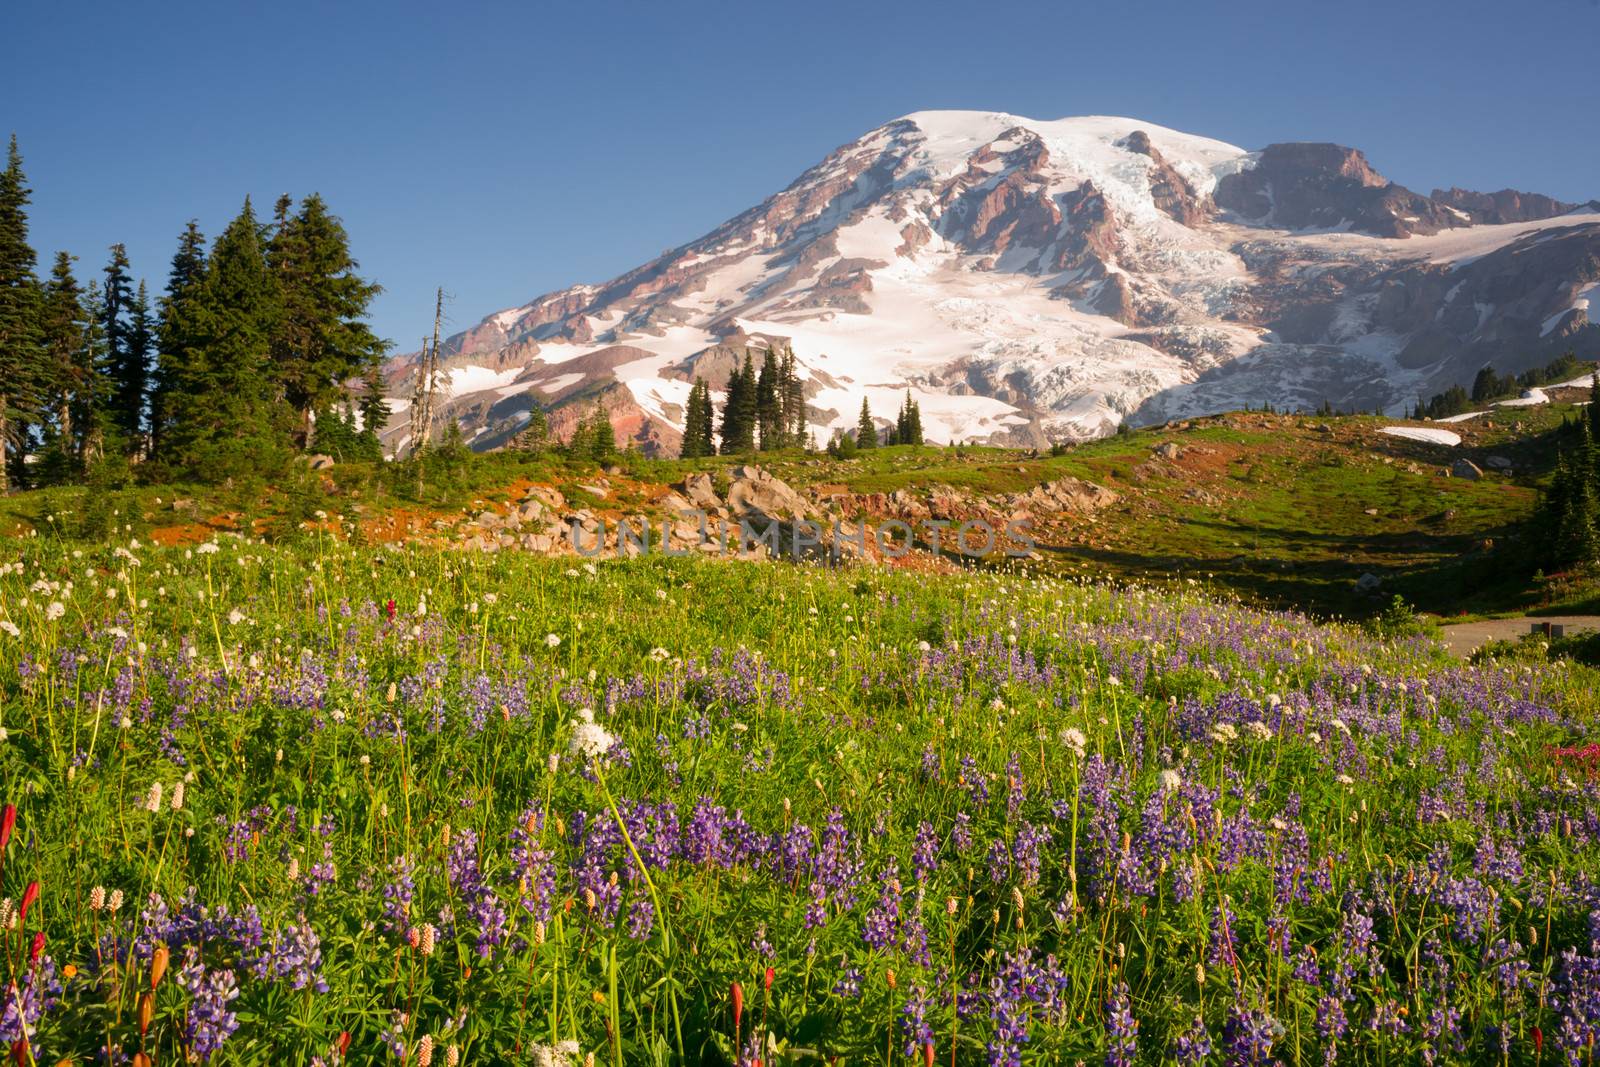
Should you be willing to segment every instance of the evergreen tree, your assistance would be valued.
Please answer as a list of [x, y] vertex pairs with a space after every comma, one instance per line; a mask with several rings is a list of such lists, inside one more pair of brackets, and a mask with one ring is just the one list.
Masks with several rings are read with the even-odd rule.
[[914, 445], [924, 444], [919, 408], [908, 390], [902, 407], [897, 415], [896, 424], [893, 432], [895, 443]]
[[513, 440], [512, 446], [515, 450], [538, 453], [545, 451], [550, 445], [548, 420], [544, 408], [535, 400], [530, 408], [528, 422], [518, 433]]
[[878, 444], [876, 427], [871, 414], [868, 401], [864, 396], [856, 432], [856, 444], [858, 448], [864, 449], [875, 448]]
[[780, 369], [775, 351], [769, 346], [765, 353], [756, 386], [756, 410], [760, 450], [769, 451], [783, 448], [786, 444], [782, 419], [782, 406], [780, 394]]
[[1585, 412], [1589, 425], [1591, 437], [1600, 442], [1600, 371], [1592, 377], [1591, 383], [1590, 402]]
[[736, 369], [730, 379], [724, 405], [720, 435], [722, 454], [740, 454], [754, 451], [756, 446], [757, 398], [757, 383], [752, 358], [747, 350], [742, 368]]
[[106, 315], [104, 289], [92, 285], [83, 296], [84, 331], [75, 356], [74, 389], [70, 409], [74, 444], [80, 470], [86, 474], [105, 458], [110, 406], [111, 379], [107, 371], [109, 352], [105, 331]]
[[10, 490], [9, 449], [14, 449], [19, 466], [25, 439], [27, 421], [36, 414], [37, 374], [41, 361], [39, 326], [42, 291], [35, 274], [36, 256], [28, 240], [27, 211], [30, 195], [22, 169], [22, 160], [14, 134], [10, 139], [6, 169], [0, 173], [0, 495]]
[[[142, 416], [146, 413], [151, 389], [154, 363], [155, 324], [152, 318], [146, 282], [140, 279], [130, 308], [128, 342], [131, 361], [140, 368], [142, 376], [140, 387], [140, 407]], [[148, 435], [141, 440], [142, 447], [134, 451], [140, 454], [148, 454]]]
[[797, 362], [792, 347], [786, 346], [780, 368], [780, 393], [781, 417], [786, 447], [798, 447], [807, 440], [804, 385], [798, 373]]
[[680, 453], [681, 459], [703, 458], [714, 454], [712, 403], [709, 388], [703, 380], [696, 377], [691, 387], [685, 417], [685, 429]]
[[100, 330], [105, 345], [104, 372], [107, 378], [108, 431], [115, 436], [120, 447], [131, 453], [138, 452], [144, 428], [144, 410], [149, 377], [148, 352], [139, 348], [135, 318], [135, 300], [125, 246], [119, 243], [111, 246], [111, 259], [105, 270], [101, 311]]
[[78, 479], [81, 473], [73, 416], [82, 370], [80, 363], [88, 336], [83, 292], [72, 272], [72, 258], [67, 252], [59, 252], [45, 288], [41, 321], [42, 360], [41, 364], [42, 444], [40, 481], [57, 484]]
[[180, 238], [179, 247], [173, 258], [166, 292], [159, 302], [159, 317], [156, 330], [156, 364], [150, 402], [150, 423], [153, 452], [160, 457], [166, 449], [174, 408], [169, 402], [175, 384], [186, 376], [190, 353], [199, 351], [199, 297], [204, 283], [207, 266], [204, 239], [194, 220], [190, 220]]
[[275, 384], [270, 365], [271, 347], [280, 312], [278, 292], [262, 249], [262, 231], [247, 197], [242, 211], [216, 240], [202, 282], [192, 296], [192, 321], [173, 380], [164, 382], [177, 402], [169, 404], [167, 433], [174, 462], [193, 475], [211, 481], [256, 471], [278, 459], [287, 440], [285, 417], [274, 401]]
[[309, 432], [311, 412], [350, 399], [348, 385], [379, 363], [390, 345], [376, 337], [365, 321], [371, 301], [382, 289], [358, 276], [343, 223], [330, 213], [319, 194], [304, 198], [299, 211], [291, 216], [289, 197], [280, 198], [275, 209], [275, 226], [265, 254], [278, 290], [280, 307], [271, 336], [271, 371], [278, 394], [294, 411], [295, 442], [303, 447]]
[[383, 460], [381, 433], [386, 428], [392, 413], [385, 395], [381, 364], [374, 361], [363, 376], [363, 391], [357, 407], [360, 418], [360, 426], [358, 450], [360, 458], [374, 462]]
[[607, 462], [615, 456], [617, 450], [613, 426], [602, 403], [597, 401], [593, 414], [593, 423], [590, 431], [588, 456], [597, 463]]

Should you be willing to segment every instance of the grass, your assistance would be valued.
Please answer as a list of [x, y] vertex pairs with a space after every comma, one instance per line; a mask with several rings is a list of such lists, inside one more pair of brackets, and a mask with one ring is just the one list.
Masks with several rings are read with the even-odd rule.
[[1591, 915], [1600, 863], [1584, 746], [1593, 741], [1592, 672], [1450, 663], [1424, 636], [1389, 637], [1256, 609], [1182, 583], [1160, 591], [1017, 573], [938, 575], [657, 559], [601, 563], [351, 545], [320, 536], [282, 547], [228, 537], [185, 548], [19, 541], [0, 575], [0, 794], [16, 807], [0, 892], [28, 907], [1, 932], [10, 982], [0, 1036], [21, 1060], [253, 1063], [825, 1063], [1193, 1062], [1202, 1045], [1233, 1062], [1527, 1062], [1587, 1053], [1596, 1025]]

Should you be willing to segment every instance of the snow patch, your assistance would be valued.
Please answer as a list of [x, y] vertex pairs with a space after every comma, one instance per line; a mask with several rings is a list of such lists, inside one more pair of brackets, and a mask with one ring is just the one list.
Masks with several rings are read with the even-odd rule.
[[1459, 435], [1451, 431], [1430, 428], [1403, 426], [1382, 427], [1382, 433], [1405, 439], [1456, 447], [1462, 442]]

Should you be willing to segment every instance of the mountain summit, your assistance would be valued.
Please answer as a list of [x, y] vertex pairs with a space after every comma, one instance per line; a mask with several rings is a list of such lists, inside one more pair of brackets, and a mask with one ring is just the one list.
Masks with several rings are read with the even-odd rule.
[[[1132, 119], [1096, 116], [1043, 121], [994, 112], [932, 111], [903, 116], [836, 150], [785, 189], [701, 237], [602, 285], [578, 285], [489, 316], [443, 345], [449, 397], [443, 407], [479, 449], [504, 444], [541, 404], [558, 435], [599, 402], [620, 434], [647, 450], [675, 452], [695, 376], [719, 390], [747, 351], [788, 345], [798, 356], [816, 441], [855, 424], [863, 397], [886, 423], [908, 389], [918, 399], [928, 439], [1033, 444], [1105, 434], [1126, 419], [1141, 424], [1267, 401], [1281, 407], [1393, 408], [1472, 375], [1487, 361], [1504, 373], [1544, 363], [1570, 348], [1586, 359], [1600, 356], [1600, 329], [1587, 314], [1600, 289], [1600, 203], [1568, 204], [1538, 194], [1450, 189], [1423, 195], [1384, 179], [1358, 150], [1325, 143], [1272, 144], [1256, 152]], [[386, 438], [393, 452], [408, 447], [405, 408], [416, 356], [401, 356], [388, 369], [398, 411]]]

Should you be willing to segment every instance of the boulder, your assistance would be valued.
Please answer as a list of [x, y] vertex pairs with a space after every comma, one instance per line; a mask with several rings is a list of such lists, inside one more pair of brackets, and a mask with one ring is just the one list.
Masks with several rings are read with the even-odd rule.
[[1507, 457], [1497, 455], [1493, 455], [1486, 458], [1484, 466], [1493, 470], [1504, 471], [1511, 470], [1515, 464]]
[[732, 470], [732, 483], [729, 489], [727, 503], [733, 513], [740, 516], [761, 516], [774, 519], [804, 517], [812, 514], [812, 508], [803, 497], [782, 481], [760, 467], [749, 465], [742, 465]]
[[686, 476], [679, 488], [691, 507], [709, 510], [722, 506], [722, 501], [716, 493], [711, 476], [705, 473], [697, 473]]
[[1475, 481], [1483, 477], [1483, 470], [1465, 458], [1460, 458], [1455, 461], [1450, 470], [1452, 477]]
[[522, 502], [525, 504], [531, 500], [536, 500], [543, 503], [547, 507], [558, 510], [564, 508], [566, 502], [562, 493], [552, 487], [544, 486], [531, 486]]
[[1184, 449], [1175, 442], [1167, 441], [1155, 447], [1153, 451], [1156, 456], [1165, 460], [1174, 461], [1182, 456]]
[[1382, 579], [1378, 576], [1366, 571], [1355, 581], [1355, 589], [1357, 593], [1369, 595], [1377, 592], [1382, 584]]

